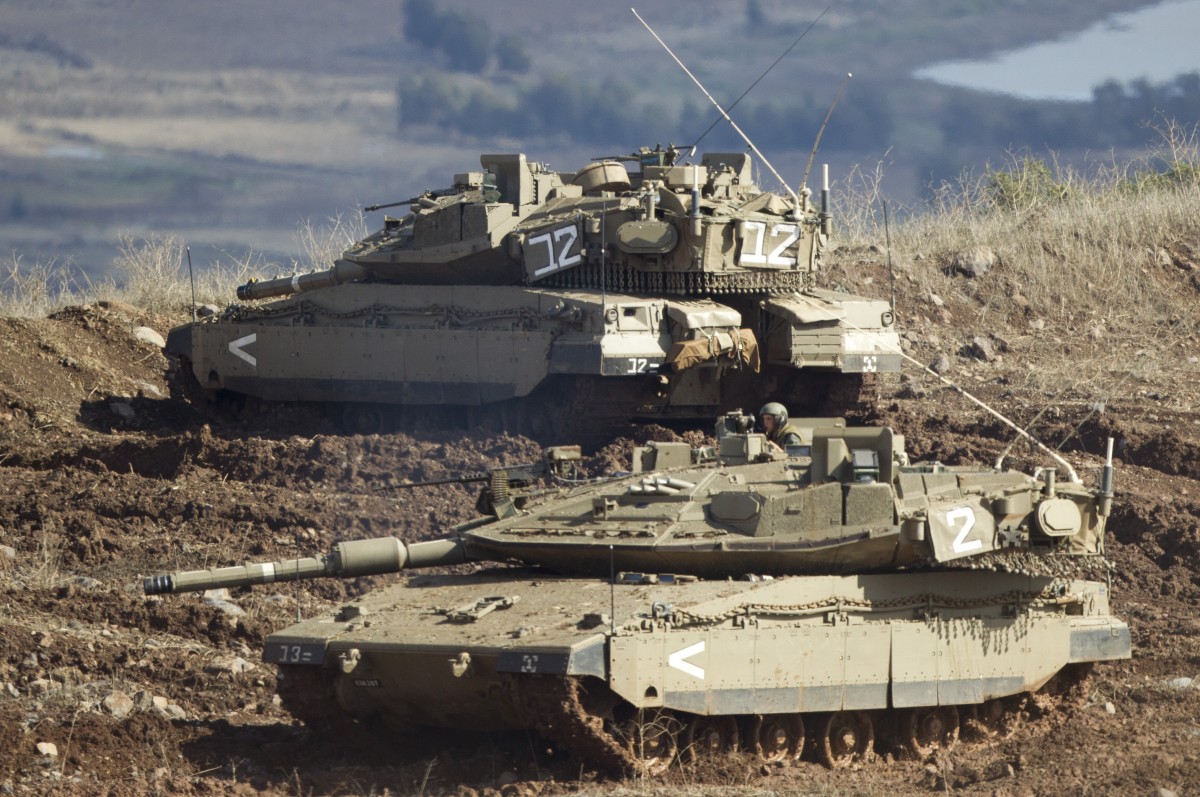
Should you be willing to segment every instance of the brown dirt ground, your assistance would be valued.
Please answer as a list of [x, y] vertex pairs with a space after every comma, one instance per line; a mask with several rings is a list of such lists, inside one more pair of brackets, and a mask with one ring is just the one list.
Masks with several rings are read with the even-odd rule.
[[[956, 379], [1026, 423], [1047, 406], [1036, 431], [1063, 449], [1087, 481], [1095, 480], [1104, 438], [1118, 438], [1118, 499], [1109, 530], [1116, 610], [1134, 629], [1135, 659], [1098, 667], [1077, 700], [1037, 709], [1007, 737], [962, 744], [952, 753], [925, 762], [880, 760], [835, 773], [812, 763], [767, 768], [739, 759], [709, 770], [674, 772], [664, 784], [606, 782], [527, 737], [434, 734], [364, 746], [323, 735], [294, 721], [274, 700], [275, 672], [257, 659], [263, 637], [301, 612], [308, 614], [370, 587], [377, 579], [242, 591], [235, 596], [245, 615], [230, 617], [196, 597], [144, 598], [140, 577], [156, 571], [325, 552], [337, 539], [390, 534], [425, 539], [470, 516], [475, 490], [468, 484], [394, 492], [371, 489], [401, 480], [431, 479], [537, 458], [538, 446], [528, 439], [469, 430], [362, 436], [338, 436], [316, 413], [273, 407], [245, 416], [208, 416], [171, 397], [162, 353], [131, 334], [136, 325], [165, 330], [178, 321], [114, 303], [70, 308], [43, 320], [0, 319], [0, 546], [0, 768], [0, 793], [144, 795], [541, 794], [706, 791], [725, 792], [918, 795], [935, 791], [995, 795], [1151, 794], [1158, 787], [1189, 793], [1200, 775], [1200, 688], [1172, 688], [1170, 679], [1200, 676], [1200, 493], [1200, 400], [1183, 341], [1174, 366], [1107, 396], [1102, 412], [1084, 395], [1016, 396], [1013, 382], [1070, 346], [1082, 364], [1108, 355], [1112, 372], [1121, 372], [1134, 350], [1062, 329], [1025, 335], [1023, 318], [997, 330], [1008, 348], [996, 362], [979, 362], [958, 354], [977, 315], [968, 290], [939, 308], [902, 318], [913, 337], [912, 354], [927, 363], [948, 352]], [[876, 401], [855, 414], [887, 422], [905, 433], [913, 455], [955, 462], [992, 462], [1013, 434], [927, 377], [878, 380]], [[103, 702], [116, 691], [134, 697], [135, 709], [120, 718]], [[592, 462], [612, 464], [631, 441], [625, 438], [601, 452]], [[1008, 464], [1025, 468], [1045, 459], [1016, 447]], [[56, 745], [57, 757], [37, 752], [43, 741]], [[1181, 273], [1173, 289], [1196, 291]], [[638, 437], [671, 435], [651, 428]]]

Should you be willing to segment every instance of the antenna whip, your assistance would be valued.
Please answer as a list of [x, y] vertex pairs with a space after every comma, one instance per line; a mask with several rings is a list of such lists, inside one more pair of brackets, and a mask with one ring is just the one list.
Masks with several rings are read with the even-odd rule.
[[800, 207], [800, 200], [796, 193], [775, 169], [768, 160], [734, 121], [720, 104], [707, 90], [703, 85], [645, 20], [638, 13], [635, 9], [631, 8], [632, 13], [660, 44], [700, 89], [704, 94], [741, 137], [760, 160], [764, 163], [774, 176], [787, 191], [798, 210]]
[[[827, 6], [808, 26], [784, 52], [729, 106], [728, 110], [732, 111], [748, 93], [752, 90], [789, 54], [833, 6]], [[719, 116], [695, 141], [692, 145], [694, 149], [723, 118]]]
[[806, 165], [801, 184], [802, 186], [807, 185], [807, 179], [825, 129], [837, 104], [840, 100], [844, 92], [848, 80], [852, 77], [852, 73], [847, 73], [840, 86], [838, 92], [833, 101], [818, 132], [808, 161]]

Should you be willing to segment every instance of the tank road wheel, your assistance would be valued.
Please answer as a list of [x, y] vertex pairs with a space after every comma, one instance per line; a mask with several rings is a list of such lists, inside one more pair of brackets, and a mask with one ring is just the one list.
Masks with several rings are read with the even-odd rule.
[[350, 402], [346, 402], [342, 407], [341, 418], [341, 426], [346, 434], [357, 435], [379, 434], [386, 431], [387, 419], [387, 413], [384, 407], [378, 404]]
[[731, 716], [696, 716], [688, 725], [685, 740], [686, 759], [694, 764], [706, 759], [738, 751], [740, 741], [736, 719]]
[[903, 711], [900, 716], [900, 725], [901, 741], [906, 749], [917, 757], [923, 759], [937, 750], [951, 750], [959, 739], [959, 717], [957, 709], [953, 706], [914, 707]]
[[652, 776], [661, 774], [667, 770], [675, 759], [679, 750], [679, 738], [683, 725], [671, 712], [655, 710], [641, 710], [619, 727], [620, 738], [638, 762], [643, 774]]
[[772, 763], [797, 760], [803, 752], [805, 737], [803, 718], [798, 714], [776, 714], [757, 717], [753, 723], [753, 738], [756, 744], [756, 751], [761, 760]]
[[990, 737], [1007, 738], [1015, 730], [1020, 718], [1020, 711], [1024, 702], [1024, 696], [1011, 696], [1004, 698], [994, 698], [971, 708], [969, 724], [975, 738], [986, 738]]
[[857, 711], [843, 711], [828, 715], [823, 722], [816, 739], [818, 759], [831, 768], [844, 768], [856, 761], [864, 760], [869, 757], [873, 749], [874, 739], [874, 723], [868, 713]]

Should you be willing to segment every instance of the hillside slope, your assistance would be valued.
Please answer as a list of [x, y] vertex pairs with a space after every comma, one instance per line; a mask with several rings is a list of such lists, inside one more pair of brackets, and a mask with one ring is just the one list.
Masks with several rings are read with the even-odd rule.
[[[535, 458], [532, 441], [470, 430], [360, 437], [335, 435], [317, 413], [277, 406], [246, 415], [211, 414], [172, 398], [162, 352], [134, 336], [140, 326], [164, 332], [180, 317], [156, 316], [119, 303], [72, 307], [40, 320], [0, 319], [0, 561], [5, 610], [0, 613], [0, 789], [17, 794], [201, 795], [658, 793], [657, 785], [598, 783], [574, 762], [537, 755], [534, 740], [439, 735], [363, 747], [309, 731], [287, 715], [273, 697], [275, 673], [257, 659], [265, 633], [369, 588], [371, 579], [252, 590], [235, 596], [241, 615], [193, 597], [143, 598], [139, 577], [159, 570], [322, 553], [337, 539], [386, 534], [423, 539], [467, 518], [474, 495], [462, 485], [386, 494], [370, 488], [396, 480], [427, 479]], [[972, 743], [927, 762], [880, 760], [837, 773], [808, 762], [785, 768], [733, 763], [718, 770], [684, 771], [664, 790], [720, 794], [730, 786], [770, 793], [921, 795], [936, 790], [1002, 795], [1149, 794], [1153, 788], [1186, 789], [1200, 774], [1195, 742], [1200, 693], [1188, 680], [1200, 671], [1200, 437], [1196, 281], [1179, 258], [1145, 266], [1143, 275], [1174, 301], [1176, 336], [1159, 335], [1160, 351], [1144, 350], [1136, 317], [1110, 319], [1100, 334], [1095, 319], [1043, 317], [1034, 303], [1006, 314], [986, 309], [1013, 274], [1004, 263], [980, 278], [947, 277], [928, 257], [898, 256], [896, 290], [910, 355], [923, 364], [945, 357], [942, 370], [1065, 453], [1088, 482], [1095, 479], [1105, 437], [1118, 440], [1117, 501], [1110, 534], [1115, 608], [1134, 629], [1135, 659], [1098, 668], [1078, 702], [1032, 709], [1010, 736]], [[904, 378], [880, 380], [874, 402], [855, 411], [904, 432], [913, 456], [991, 463], [1013, 437], [1010, 431], [928, 375], [907, 364]], [[833, 257], [825, 278], [886, 284], [890, 275], [880, 251], [845, 248]], [[1030, 468], [1042, 459], [1018, 445], [1008, 463]], [[987, 360], [972, 343], [988, 339], [996, 356]]]

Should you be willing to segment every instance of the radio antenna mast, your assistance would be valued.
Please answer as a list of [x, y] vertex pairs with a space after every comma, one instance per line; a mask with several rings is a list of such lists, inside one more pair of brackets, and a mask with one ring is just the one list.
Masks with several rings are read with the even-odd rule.
[[[833, 7], [828, 5], [825, 10], [821, 12], [795, 40], [754, 82], [750, 84], [728, 108], [731, 112], [741, 101], [751, 91], [789, 54], [823, 17]], [[719, 116], [695, 141], [692, 146], [696, 147], [723, 118]]]
[[687, 75], [718, 110], [722, 116], [733, 128], [785, 189], [791, 197], [797, 213], [801, 210], [800, 200], [796, 193], [787, 183], [750, 139], [734, 121], [716, 99], [707, 91], [703, 85], [645, 20], [638, 13], [635, 9], [631, 8], [632, 13], [668, 53]]
[[837, 94], [834, 99], [818, 132], [808, 161], [806, 165], [801, 184], [803, 186], [807, 185], [807, 179], [812, 164], [819, 147], [820, 140], [835, 108], [843, 94], [848, 80], [852, 77], [852, 73], [847, 73], [840, 86]]

